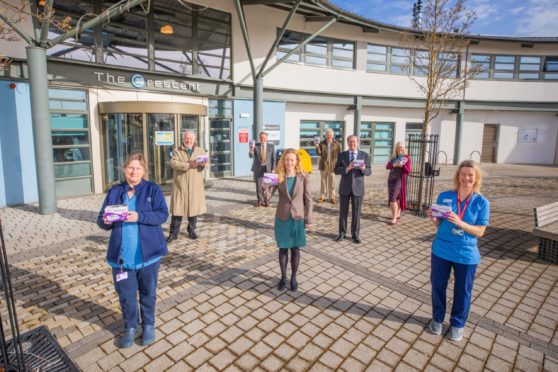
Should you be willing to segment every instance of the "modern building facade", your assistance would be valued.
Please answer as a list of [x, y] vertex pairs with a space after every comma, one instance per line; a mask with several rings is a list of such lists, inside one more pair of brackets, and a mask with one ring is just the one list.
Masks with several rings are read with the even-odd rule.
[[[157, 0], [109, 21], [47, 50], [51, 128], [57, 196], [102, 193], [121, 178], [121, 166], [128, 153], [144, 152], [149, 162], [149, 178], [168, 188], [173, 177], [169, 163], [173, 147], [179, 144], [182, 132], [189, 129], [197, 132], [197, 142], [212, 155], [208, 178], [250, 176], [248, 141], [254, 138], [253, 81], [251, 60], [257, 69], [270, 53], [269, 64], [274, 67], [263, 79], [263, 128], [277, 147], [307, 148], [314, 155], [312, 141], [330, 127], [341, 140], [351, 133], [361, 136], [361, 148], [370, 153], [374, 164], [385, 164], [394, 143], [422, 130], [423, 98], [407, 74], [410, 56], [417, 52], [403, 47], [403, 38], [414, 32], [358, 17], [323, 1], [302, 1], [276, 46], [272, 48], [293, 4], [242, 0], [238, 2], [246, 17], [240, 17], [235, 1], [189, 1]], [[558, 38], [517, 38], [470, 35], [472, 41], [465, 55], [449, 56], [455, 64], [471, 63], [483, 67], [459, 98], [446, 105], [432, 124], [429, 132], [440, 135], [438, 161], [442, 163], [470, 158], [493, 163], [558, 164]], [[9, 69], [0, 72], [0, 174], [0, 206], [37, 202], [36, 180], [25, 43], [1, 40], [0, 51], [13, 60]], [[69, 17], [74, 26], [116, 2], [89, 0], [54, 1], [56, 16]], [[463, 112], [461, 136], [456, 129], [457, 111]], [[20, 26], [32, 34], [34, 25], [29, 17]], [[250, 48], [246, 48], [241, 27], [246, 24]], [[309, 36], [321, 30], [316, 37], [301, 47]], [[52, 26], [52, 38], [62, 32]], [[418, 70], [412, 72], [417, 79], [424, 79]], [[283, 63], [274, 64], [295, 49]]]

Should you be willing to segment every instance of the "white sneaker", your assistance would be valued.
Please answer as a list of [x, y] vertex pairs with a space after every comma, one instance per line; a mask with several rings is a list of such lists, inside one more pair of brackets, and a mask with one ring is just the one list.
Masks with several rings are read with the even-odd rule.
[[453, 341], [458, 341], [462, 340], [463, 336], [463, 328], [453, 327], [453, 325], [450, 329], [449, 339]]
[[433, 319], [430, 324], [429, 327], [430, 332], [437, 335], [441, 335], [442, 331], [443, 324], [440, 322], [438, 322]]

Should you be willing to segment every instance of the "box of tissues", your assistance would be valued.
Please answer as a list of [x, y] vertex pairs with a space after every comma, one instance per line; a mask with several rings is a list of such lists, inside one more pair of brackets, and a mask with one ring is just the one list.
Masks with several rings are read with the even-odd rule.
[[278, 174], [272, 173], [264, 173], [262, 182], [267, 185], [271, 185], [275, 186], [279, 184]]
[[104, 211], [104, 215], [107, 221], [112, 222], [121, 222], [126, 220], [127, 219], [128, 211], [128, 206], [124, 204], [120, 204], [122, 205], [110, 205], [106, 206]]
[[363, 159], [356, 159], [353, 161], [353, 165], [355, 168], [359, 168], [365, 165], [365, 163]]
[[449, 215], [452, 210], [451, 206], [445, 205], [436, 204], [432, 204], [431, 208], [432, 210], [432, 216], [438, 218], [444, 218], [442, 219], [448, 218]]
[[208, 155], [198, 155], [196, 158], [196, 162], [200, 164], [204, 164], [208, 162], [209, 158]]

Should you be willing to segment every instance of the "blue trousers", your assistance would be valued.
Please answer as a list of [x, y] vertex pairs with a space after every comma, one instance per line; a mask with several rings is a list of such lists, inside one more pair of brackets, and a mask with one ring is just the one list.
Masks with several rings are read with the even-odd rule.
[[137, 295], [139, 291], [139, 304], [141, 315], [142, 325], [155, 325], [155, 315], [156, 293], [160, 261], [159, 261], [145, 267], [136, 270], [130, 269], [123, 269], [123, 271], [128, 273], [128, 277], [124, 280], [116, 281], [116, 275], [121, 272], [121, 268], [113, 268], [112, 271], [114, 285], [119, 297], [125, 328], [137, 328], [139, 320], [138, 315], [138, 306]]
[[444, 320], [446, 311], [446, 294], [448, 283], [452, 268], [453, 268], [455, 281], [454, 284], [454, 296], [450, 319], [450, 325], [459, 328], [463, 328], [466, 322], [470, 309], [473, 284], [477, 265], [475, 264], [460, 264], [446, 260], [432, 254], [431, 259], [432, 306], [433, 308], [433, 319], [441, 324]]

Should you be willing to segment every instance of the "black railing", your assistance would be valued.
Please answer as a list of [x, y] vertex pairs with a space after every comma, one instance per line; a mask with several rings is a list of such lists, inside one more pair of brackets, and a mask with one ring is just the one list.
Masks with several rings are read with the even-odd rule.
[[437, 168], [438, 164], [437, 160], [438, 150], [438, 135], [428, 135], [424, 137], [422, 134], [409, 134], [408, 139], [408, 154], [411, 159], [412, 170], [407, 179], [407, 206], [410, 212], [416, 215], [425, 216], [432, 203], [435, 177], [439, 175], [440, 170]]

